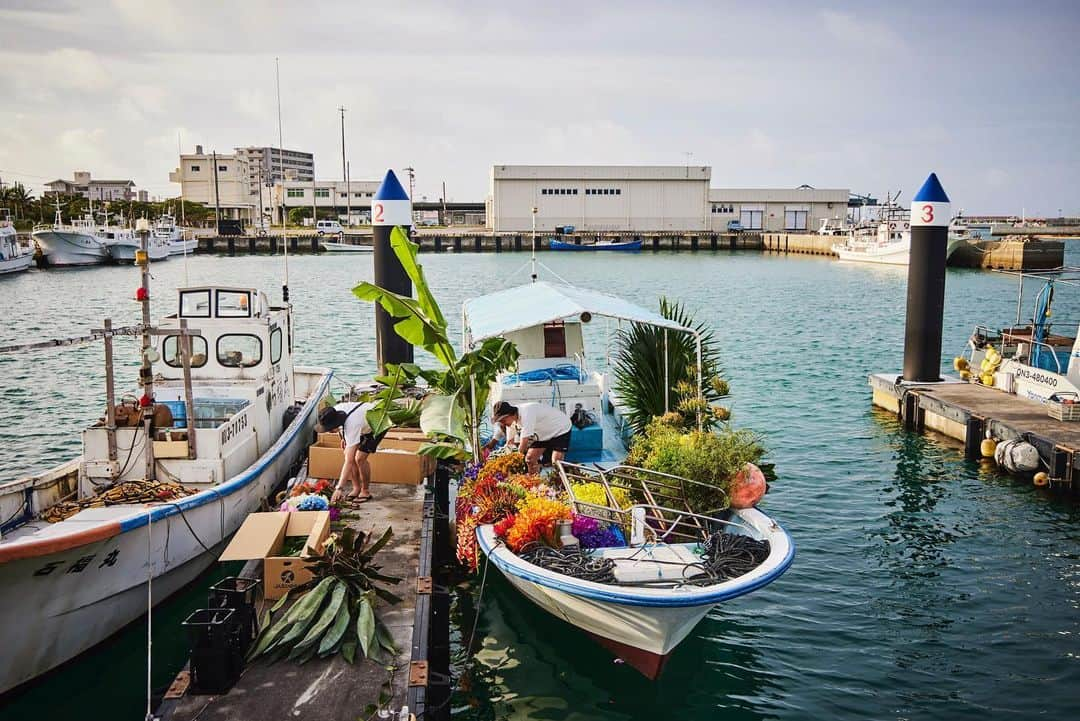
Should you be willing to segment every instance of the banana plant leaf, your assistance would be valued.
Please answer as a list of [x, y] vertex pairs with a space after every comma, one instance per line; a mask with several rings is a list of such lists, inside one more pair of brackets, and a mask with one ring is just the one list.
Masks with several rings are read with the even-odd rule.
[[466, 426], [466, 413], [459, 401], [461, 397], [460, 393], [445, 395], [437, 393], [433, 393], [424, 398], [420, 421], [420, 427], [427, 435], [438, 434], [455, 438], [465, 441], [468, 437]]
[[456, 359], [456, 355], [446, 335], [445, 325], [440, 326], [437, 322], [428, 317], [417, 300], [399, 295], [368, 282], [363, 282], [353, 288], [353, 294], [359, 299], [380, 304], [387, 313], [398, 320], [394, 326], [395, 331], [401, 338], [414, 345], [422, 347], [433, 355], [446, 366], [451, 366]]
[[419, 246], [409, 240], [407, 233], [400, 227], [395, 227], [391, 232], [390, 245], [406, 274], [410, 278], [417, 294], [417, 299], [420, 307], [433, 322], [445, 329], [446, 325], [441, 309], [431, 293], [422, 267], [417, 260]]

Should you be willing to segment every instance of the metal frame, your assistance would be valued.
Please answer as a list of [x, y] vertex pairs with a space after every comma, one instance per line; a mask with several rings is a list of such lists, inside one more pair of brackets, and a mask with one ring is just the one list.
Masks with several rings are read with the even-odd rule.
[[[739, 527], [756, 536], [755, 530], [745, 524], [724, 519], [717, 516], [723, 509], [716, 509], [702, 514], [690, 509], [686, 501], [686, 487], [690, 485], [717, 490], [710, 484], [664, 473], [621, 464], [610, 468], [592, 467], [561, 461], [555, 464], [561, 481], [577, 514], [630, 528], [636, 522], [654, 533], [653, 542], [703, 542], [720, 525]], [[602, 485], [608, 500], [608, 506], [602, 506], [577, 499], [573, 489], [573, 482], [595, 482]], [[615, 487], [641, 494], [647, 500], [624, 509], [619, 506], [612, 489], [612, 480]]]

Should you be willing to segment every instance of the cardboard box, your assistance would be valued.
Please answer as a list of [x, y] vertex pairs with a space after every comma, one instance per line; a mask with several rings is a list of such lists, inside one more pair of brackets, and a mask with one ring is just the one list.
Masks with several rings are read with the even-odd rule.
[[[263, 590], [265, 598], [271, 600], [279, 599], [291, 589], [310, 580], [313, 576], [307, 568], [305, 559], [310, 557], [312, 549], [316, 553], [321, 553], [330, 529], [329, 511], [312, 511], [308, 512], [274, 512], [249, 514], [219, 559], [223, 561], [263, 559]], [[288, 536], [306, 537], [305, 550], [298, 556], [280, 556], [285, 542]]]
[[308, 477], [313, 478], [325, 478], [335, 480], [339, 479], [344, 459], [340, 436], [336, 433], [319, 434], [318, 441], [309, 448], [309, 454]]
[[[433, 476], [437, 462], [434, 458], [416, 455], [416, 451], [428, 441], [424, 439], [409, 439], [393, 438], [388, 434], [379, 445], [379, 450], [369, 458], [373, 483], [418, 485], [425, 477]], [[309, 459], [308, 476], [312, 478], [322, 478], [339, 479], [344, 458], [340, 437], [335, 433], [320, 434], [318, 441], [309, 448]]]
[[385, 439], [415, 440], [428, 441], [426, 434], [419, 428], [396, 427], [387, 432]]

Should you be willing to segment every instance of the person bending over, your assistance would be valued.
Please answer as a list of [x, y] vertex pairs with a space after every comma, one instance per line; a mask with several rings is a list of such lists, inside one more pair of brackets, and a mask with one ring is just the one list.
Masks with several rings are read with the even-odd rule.
[[319, 412], [319, 425], [322, 432], [340, 431], [344, 453], [344, 460], [340, 476], [331, 501], [335, 503], [343, 500], [347, 503], [361, 503], [371, 500], [370, 487], [371, 474], [368, 456], [375, 452], [385, 433], [374, 435], [366, 417], [367, 412], [375, 407], [374, 403], [345, 402]]
[[[518, 436], [518, 450], [525, 455], [528, 472], [532, 474], [538, 474], [541, 459], [547, 449], [552, 450], [552, 461], [557, 462], [563, 460], [570, 443], [572, 424], [570, 418], [558, 408], [544, 404], [532, 402], [522, 403], [516, 407], [502, 400], [493, 408], [493, 421], [499, 426], [506, 428], [516, 425], [520, 430]], [[497, 439], [493, 438], [488, 444], [492, 446]]]

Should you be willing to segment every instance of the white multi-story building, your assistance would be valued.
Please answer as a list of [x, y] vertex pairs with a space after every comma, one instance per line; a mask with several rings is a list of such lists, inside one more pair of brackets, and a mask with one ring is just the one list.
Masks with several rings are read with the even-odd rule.
[[129, 200], [133, 199], [135, 184], [132, 180], [107, 180], [93, 179], [90, 172], [84, 171], [74, 171], [72, 181], [60, 179], [44, 184], [47, 189], [44, 194], [79, 195], [85, 198], [97, 201], [106, 201]]
[[348, 224], [359, 224], [369, 220], [372, 198], [380, 185], [380, 181], [370, 180], [350, 181], [347, 189], [344, 181], [287, 181], [273, 185], [272, 191], [265, 199], [264, 211], [277, 223], [281, 223], [281, 209], [283, 205], [286, 213], [295, 208], [310, 209], [314, 207], [319, 210], [329, 209], [335, 211], [343, 221], [347, 210], [352, 214]]
[[492, 167], [487, 205], [487, 226], [495, 232], [523, 232], [532, 229], [532, 208], [536, 208], [536, 229], [549, 232], [560, 226], [573, 226], [577, 231], [654, 232], [725, 232], [730, 221], [739, 220], [746, 230], [793, 231], [813, 231], [824, 218], [846, 218], [849, 191], [845, 189], [816, 189], [805, 186], [794, 189], [710, 189], [712, 170], [710, 166], [533, 166], [497, 165]]
[[169, 181], [181, 185], [181, 196], [185, 201], [200, 203], [210, 208], [220, 207], [222, 218], [237, 219], [250, 222], [254, 220], [258, 206], [258, 186], [253, 197], [246, 159], [234, 154], [205, 153], [201, 145], [197, 145], [194, 154], [181, 154], [179, 167], [170, 173]]
[[270, 185], [287, 180], [311, 181], [315, 178], [313, 153], [272, 147], [249, 147], [236, 147], [236, 155], [247, 162], [250, 184], [254, 188], [260, 183]]

